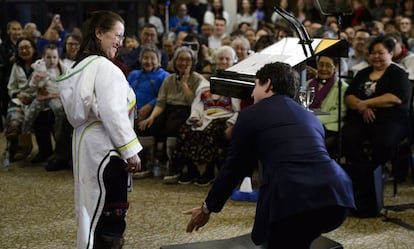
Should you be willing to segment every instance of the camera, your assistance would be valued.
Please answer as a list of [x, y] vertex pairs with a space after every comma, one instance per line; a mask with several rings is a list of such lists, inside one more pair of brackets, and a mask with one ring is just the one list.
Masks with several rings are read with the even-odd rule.
[[182, 42], [181, 46], [189, 47], [192, 50], [196, 52], [199, 50], [199, 46], [198, 42]]
[[53, 18], [54, 18], [54, 22], [56, 23], [60, 23], [60, 14], [55, 14]]

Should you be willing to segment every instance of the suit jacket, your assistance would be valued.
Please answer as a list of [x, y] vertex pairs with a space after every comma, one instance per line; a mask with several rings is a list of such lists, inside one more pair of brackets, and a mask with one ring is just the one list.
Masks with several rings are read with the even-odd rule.
[[268, 240], [268, 233], [271, 224], [285, 217], [299, 213], [306, 210], [330, 206], [338, 206], [354, 208], [352, 185], [351, 180], [339, 165], [331, 159], [325, 147], [323, 126], [317, 118], [289, 97], [281, 95], [275, 95], [259, 102], [241, 111], [234, 128], [227, 158], [218, 177], [212, 186], [206, 199], [207, 206], [211, 212], [219, 212], [234, 189], [249, 170], [249, 166], [257, 164], [258, 160], [262, 166], [261, 171], [263, 178], [259, 191], [259, 198], [257, 204], [255, 221], [252, 233], [252, 240], [258, 245]]

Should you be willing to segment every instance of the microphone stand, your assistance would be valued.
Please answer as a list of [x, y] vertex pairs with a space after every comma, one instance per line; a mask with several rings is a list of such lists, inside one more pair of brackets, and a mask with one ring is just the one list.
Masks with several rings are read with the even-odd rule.
[[[338, 149], [337, 154], [337, 162], [340, 162], [341, 157], [342, 153], [342, 129], [341, 125], [342, 119], [342, 110], [341, 112], [342, 104], [342, 89], [341, 68], [341, 57], [339, 57], [338, 66], [338, 122], [337, 149]], [[338, 39], [340, 39], [340, 34], [342, 19], [342, 15], [341, 13], [337, 13], [338, 29]]]
[[[308, 53], [307, 49], [305, 45], [307, 45], [311, 55], [314, 56], [314, 51], [311, 45], [313, 41], [310, 37], [303, 25], [292, 15], [286, 11], [284, 9], [277, 6], [278, 7], [274, 7], [274, 11], [276, 12], [292, 26], [295, 30], [298, 35], [299, 39], [299, 42], [301, 45], [305, 56], [308, 58]], [[304, 86], [306, 83], [306, 70], [304, 66], [303, 65], [297, 69], [300, 71], [301, 86]]]
[[308, 57], [307, 50], [306, 52], [305, 44], [308, 45], [309, 51], [310, 49], [311, 56], [315, 56], [314, 51], [311, 45], [313, 41], [310, 37], [308, 33], [302, 23], [298, 21], [296, 17], [282, 8], [278, 6], [274, 7], [274, 10], [293, 26], [298, 35], [304, 51], [305, 56]]

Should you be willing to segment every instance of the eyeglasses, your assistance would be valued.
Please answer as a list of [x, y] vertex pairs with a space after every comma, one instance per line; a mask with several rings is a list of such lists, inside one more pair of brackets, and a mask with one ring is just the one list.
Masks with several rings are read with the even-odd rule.
[[22, 46], [17, 49], [20, 51], [28, 50], [32, 48], [32, 46]]
[[79, 43], [75, 43], [70, 42], [66, 43], [66, 45], [71, 46], [80, 46], [80, 44]]
[[111, 31], [111, 33], [112, 33], [116, 36], [117, 40], [121, 42], [124, 41], [125, 37], [125, 36], [119, 34], [115, 34], [117, 33]]
[[331, 69], [335, 67], [336, 66], [330, 63], [318, 62], [317, 65], [318, 68], [322, 68]]

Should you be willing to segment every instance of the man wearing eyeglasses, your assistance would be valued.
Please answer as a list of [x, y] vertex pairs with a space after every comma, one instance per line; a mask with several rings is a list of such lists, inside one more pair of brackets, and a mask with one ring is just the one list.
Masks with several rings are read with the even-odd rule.
[[[138, 48], [134, 49], [130, 52], [122, 55], [120, 59], [127, 65], [130, 71], [134, 70], [138, 70], [142, 68], [139, 58], [142, 48], [142, 46], [149, 45], [153, 45], [158, 46], [158, 35], [156, 26], [149, 23], [144, 25], [140, 34], [141, 43]], [[165, 51], [160, 48], [161, 54], [161, 67], [165, 69], [167, 67], [169, 59], [168, 55]]]

